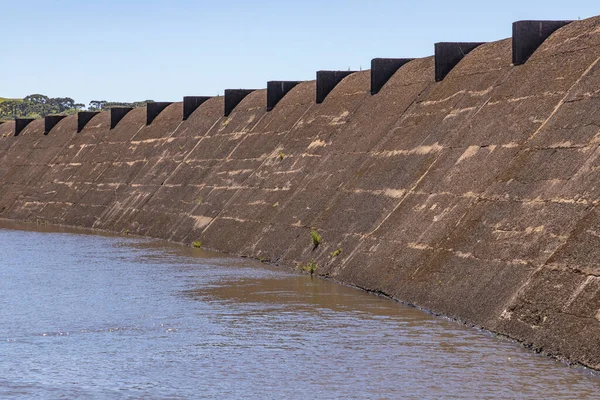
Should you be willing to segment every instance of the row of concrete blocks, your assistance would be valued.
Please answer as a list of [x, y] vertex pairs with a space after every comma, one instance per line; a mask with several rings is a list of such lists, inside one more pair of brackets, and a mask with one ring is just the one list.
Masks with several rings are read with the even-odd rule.
[[[540, 45], [555, 31], [572, 21], [518, 21], [513, 24], [512, 51], [513, 66], [524, 64]], [[469, 53], [484, 42], [441, 42], [435, 44], [435, 78], [437, 82], [442, 81], [451, 70]], [[371, 95], [377, 94], [398, 69], [413, 59], [409, 58], [392, 59], [388, 58], [376, 58], [371, 61]], [[316, 75], [316, 104], [322, 103], [330, 92], [346, 77], [357, 71], [318, 71]], [[301, 81], [269, 81], [267, 85], [267, 111], [271, 111], [282, 98]], [[224, 115], [228, 116], [245, 97], [257, 89], [226, 89], [224, 95]], [[212, 97], [198, 96], [191, 96], [183, 98], [183, 120], [187, 119], [199, 106]], [[146, 124], [150, 125], [155, 118], [168, 106], [173, 103], [167, 102], [147, 103], [147, 117]], [[112, 130], [119, 122], [133, 108], [125, 107], [115, 107], [110, 109]], [[98, 112], [83, 111], [78, 113], [78, 133], [82, 130], [85, 126]], [[45, 129], [44, 134], [48, 134], [51, 130], [64, 116], [57, 116], [53, 115], [45, 117]], [[21, 119], [15, 119], [15, 137], [34, 119]]]

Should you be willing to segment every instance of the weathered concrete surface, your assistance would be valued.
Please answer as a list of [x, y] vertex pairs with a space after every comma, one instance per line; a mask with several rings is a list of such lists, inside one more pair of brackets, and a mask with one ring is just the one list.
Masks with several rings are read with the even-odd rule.
[[[319, 266], [316, 273], [370, 290], [513, 337], [547, 353], [600, 370], [600, 213], [597, 208], [600, 194], [600, 17], [572, 23], [555, 31], [522, 66], [512, 66], [511, 39], [480, 45], [464, 57], [440, 83], [434, 80], [434, 58], [415, 59], [399, 68], [376, 96], [370, 94], [370, 71], [357, 72], [345, 77], [319, 105], [315, 103], [316, 82], [301, 82], [286, 94], [272, 111], [266, 112], [266, 90], [252, 91], [225, 118], [223, 96], [206, 100], [183, 122], [183, 103], [170, 104], [147, 126], [145, 109], [131, 110], [111, 131], [109, 113], [99, 113], [77, 134], [77, 116], [65, 117], [44, 137], [44, 121], [33, 121], [15, 138], [13, 123], [0, 124], [0, 217], [126, 232], [187, 243], [200, 240], [205, 247], [293, 266], [314, 260]], [[324, 240], [315, 250], [309, 238], [311, 227], [318, 230]]]

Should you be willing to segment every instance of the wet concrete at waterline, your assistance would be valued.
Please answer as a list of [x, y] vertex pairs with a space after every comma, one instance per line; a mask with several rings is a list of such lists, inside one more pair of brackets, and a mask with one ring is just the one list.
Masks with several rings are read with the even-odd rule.
[[32, 398], [289, 398], [316, 399], [347, 398], [593, 398], [600, 393], [600, 378], [587, 370], [568, 366], [491, 335], [361, 291], [243, 259], [236, 259], [147, 239], [0, 229], [0, 397]]

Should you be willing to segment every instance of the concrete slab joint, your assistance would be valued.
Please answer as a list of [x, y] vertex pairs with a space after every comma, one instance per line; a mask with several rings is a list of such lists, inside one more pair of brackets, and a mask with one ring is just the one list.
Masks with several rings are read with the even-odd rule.
[[567, 20], [563, 21], [543, 21], [523, 20], [514, 22], [512, 28], [512, 59], [515, 66], [524, 64], [547, 38], [558, 29], [572, 22]]
[[371, 60], [371, 94], [373, 95], [377, 94], [398, 69], [408, 62], [414, 60], [411, 58], [376, 58]]
[[78, 113], [77, 129], [77, 133], [80, 133], [91, 119], [96, 115], [100, 113], [99, 111], [83, 111]]
[[28, 124], [35, 120], [31, 118], [15, 118], [15, 131], [14, 136], [18, 136]]
[[134, 108], [130, 107], [114, 107], [110, 109], [111, 117], [111, 122], [110, 129], [114, 129], [117, 125], [127, 113], [128, 113]]
[[183, 120], [187, 120], [196, 109], [206, 101], [210, 99], [210, 96], [187, 96], [183, 98]]
[[346, 77], [357, 71], [325, 71], [317, 71], [316, 76], [316, 103], [321, 104], [329, 94], [337, 85], [340, 82]]
[[438, 82], [442, 81], [455, 66], [469, 53], [477, 47], [486, 42], [440, 42], [435, 44], [435, 81]]
[[298, 84], [302, 81], [268, 81], [267, 84], [267, 106], [266, 110], [271, 111], [286, 94]]
[[257, 89], [226, 89], [224, 93], [224, 116], [228, 117], [235, 108], [245, 97]]
[[63, 119], [67, 116], [61, 115], [49, 115], [51, 116], [47, 116], [44, 118], [45, 122], [44, 135], [48, 135], [51, 130]]
[[171, 102], [150, 102], [152, 103], [147, 103], [147, 110], [146, 125], [150, 125], [159, 114], [166, 108], [173, 103]]

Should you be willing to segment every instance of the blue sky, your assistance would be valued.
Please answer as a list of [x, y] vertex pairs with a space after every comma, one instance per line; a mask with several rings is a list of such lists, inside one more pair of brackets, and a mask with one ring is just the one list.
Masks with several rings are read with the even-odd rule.
[[33, 0], [20, 2], [0, 0], [2, 14], [3, 46], [0, 79], [0, 97], [22, 97], [36, 92], [55, 97], [71, 97], [86, 104], [91, 100], [128, 101], [151, 99], [158, 101], [179, 101], [184, 95], [217, 95], [227, 88], [264, 88], [268, 80], [313, 80], [318, 69], [368, 69], [373, 57], [419, 57], [432, 55], [434, 42], [443, 41], [491, 41], [511, 37], [511, 22], [523, 19], [583, 19], [600, 14], [599, 1], [414, 1], [386, 0], [270, 1], [132, 0], [88, 2], [68, 0]]

